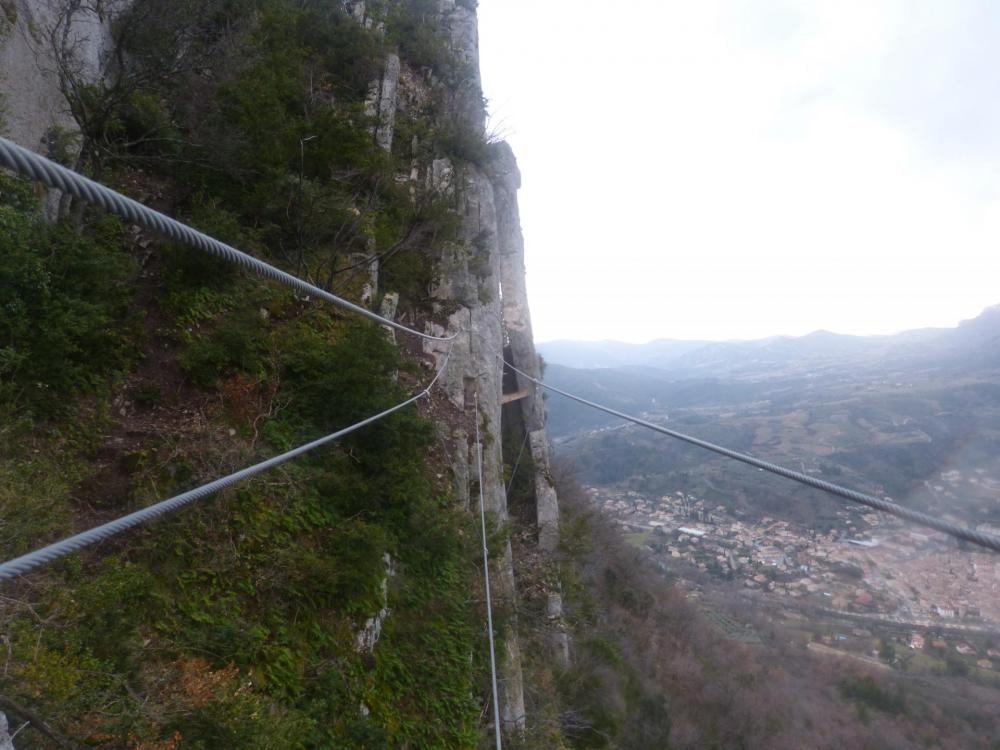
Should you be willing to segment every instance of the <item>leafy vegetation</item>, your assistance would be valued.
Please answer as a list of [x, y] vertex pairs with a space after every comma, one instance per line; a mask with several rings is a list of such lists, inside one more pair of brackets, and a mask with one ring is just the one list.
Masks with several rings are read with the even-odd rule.
[[943, 677], [944, 682], [906, 681], [903, 676], [858, 670], [840, 661], [811, 656], [804, 645], [758, 612], [739, 607], [731, 594], [712, 606], [730, 606], [725, 620], [748, 622], [762, 635], [759, 646], [742, 645], [706, 617], [650, 558], [627, 542], [618, 528], [601, 517], [580, 487], [564, 469], [556, 469], [562, 516], [558, 574], [573, 657], [569, 668], [554, 666], [543, 612], [531, 600], [539, 582], [529, 576], [520, 582], [528, 600], [519, 615], [530, 703], [525, 747], [612, 748], [723, 748], [740, 747], [795, 748], [972, 747], [992, 750], [1000, 701], [1000, 690]]
[[841, 694], [845, 697], [858, 702], [859, 708], [868, 707], [891, 714], [901, 714], [905, 709], [905, 702], [902, 691], [891, 692], [878, 684], [870, 674], [846, 679], [840, 685]]
[[[435, 430], [413, 407], [171, 517], [46, 567], [6, 592], [0, 618], [6, 653], [0, 693], [40, 715], [60, 734], [87, 746], [143, 748], [474, 747], [479, 739], [481, 675], [485, 673], [484, 634], [468, 594], [478, 585], [467, 515], [454, 505], [447, 476], [437, 468]], [[63, 222], [44, 222], [31, 185], [0, 177], [0, 308], [10, 325], [0, 332], [0, 548], [6, 558], [83, 526], [141, 507], [359, 420], [404, 400], [425, 372], [402, 359], [381, 331], [260, 281], [196, 250], [126, 227], [77, 205]], [[429, 295], [438, 250], [458, 236], [453, 198], [397, 185], [396, 175], [410, 170], [409, 144], [388, 154], [376, 145], [365, 101], [390, 49], [419, 56], [405, 64], [444, 69], [454, 63], [428, 14], [387, 15], [388, 41], [328, 3], [285, 0], [189, 0], [170, 4], [141, 0], [114, 22], [124, 68], [104, 82], [84, 83], [68, 65], [59, 71], [82, 137], [69, 155], [109, 183], [214, 235], [331, 289], [356, 295], [371, 260], [379, 260], [381, 290], [401, 293], [400, 308], [414, 315], [434, 315]], [[434, 80], [427, 109], [409, 113], [422, 157], [446, 155], [437, 118], [449, 94]], [[26, 728], [18, 747], [45, 746], [44, 736]]]
[[0, 303], [5, 325], [0, 337], [0, 404], [19, 413], [49, 415], [63, 411], [70, 395], [95, 388], [108, 373], [124, 369], [134, 356], [134, 333], [128, 312], [129, 286], [135, 275], [134, 263], [122, 247], [120, 223], [103, 217], [88, 220], [82, 233], [65, 221], [52, 226], [43, 219], [29, 183], [0, 175], [0, 244], [4, 249], [4, 261], [0, 266]]
[[[425, 453], [434, 432], [411, 410], [403, 412], [284, 468], [275, 478], [249, 483], [107, 548], [101, 556], [85, 555], [58, 564], [34, 577], [35, 594], [3, 618], [12, 649], [1, 689], [35, 706], [68, 733], [103, 746], [118, 746], [138, 737], [147, 742], [182, 741], [192, 747], [370, 747], [371, 741], [410, 747], [472, 747], [478, 732], [474, 676], [484, 665], [470, 661], [481, 634], [465, 601], [475, 570], [462, 530], [468, 521], [428, 479]], [[274, 325], [285, 332], [270, 338], [274, 365], [260, 376], [281, 381], [276, 397], [288, 405], [261, 430], [278, 449], [398, 403], [406, 392], [392, 380], [403, 364], [379, 330], [363, 324], [346, 328], [317, 313]], [[114, 502], [143, 504], [194, 483], [206, 471], [196, 449], [161, 442], [129, 458], [128, 493]], [[47, 501], [49, 524], [72, 513], [72, 474], [60, 489], [49, 481], [22, 496], [36, 514]], [[373, 657], [356, 648], [354, 633], [386, 605], [392, 610]], [[26, 456], [4, 465], [12, 493], [45, 468]], [[222, 380], [261, 366], [227, 354]], [[221, 327], [209, 340], [228, 352], [230, 334]], [[21, 538], [16, 513], [3, 530]], [[247, 463], [247, 445], [242, 441], [235, 463]]]

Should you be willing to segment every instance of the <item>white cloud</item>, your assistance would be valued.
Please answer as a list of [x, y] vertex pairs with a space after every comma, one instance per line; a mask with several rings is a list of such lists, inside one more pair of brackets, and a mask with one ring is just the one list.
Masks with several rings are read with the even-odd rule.
[[[992, 102], [991, 71], [978, 89], [964, 77], [985, 52], [968, 53], [974, 39], [995, 37], [995, 27], [969, 28], [971, 2], [944, 5], [888, 2], [780, 3], [732, 2], [569, 2], [565, 0], [482, 0], [480, 7], [484, 84], [511, 136], [525, 178], [521, 198], [533, 319], [537, 338], [741, 338], [824, 329], [868, 333], [953, 323], [1000, 299], [1000, 253], [995, 250], [1000, 224], [996, 166], [973, 156], [993, 156], [994, 143], [953, 148], [946, 136], [978, 131], [954, 119], [977, 108], [976, 95]], [[952, 121], [937, 112], [947, 103], [919, 99], [942, 91], [962, 77], [961, 102]], [[888, 89], [911, 92], [904, 97], [879, 96]]]

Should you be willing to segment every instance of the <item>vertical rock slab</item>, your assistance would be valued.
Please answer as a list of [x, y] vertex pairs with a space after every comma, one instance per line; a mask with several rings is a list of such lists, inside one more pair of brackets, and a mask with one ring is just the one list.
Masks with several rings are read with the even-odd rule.
[[[83, 3], [69, 11], [69, 4], [52, 0], [1, 0], [0, 5], [0, 90], [2, 94], [0, 132], [18, 144], [50, 157], [58, 141], [64, 147], [70, 142], [63, 135], [78, 133], [78, 127], [64, 94], [60, 70], [80, 82], [94, 84], [113, 75], [113, 24], [117, 16], [131, 6], [132, 0], [107, 0], [97, 3]], [[62, 192], [54, 189], [48, 191], [44, 213], [52, 219], [59, 215]]]
[[457, 61], [458, 78], [450, 83], [452, 93], [451, 114], [457, 125], [480, 134], [485, 131], [486, 115], [481, 85], [479, 51], [478, 18], [475, 10], [469, 7], [470, 3], [461, 3], [454, 0], [440, 0], [440, 11], [447, 24], [451, 43], [451, 49]]
[[0, 750], [15, 750], [13, 739], [10, 734], [8, 720], [6, 716], [3, 712], [0, 712]]
[[[496, 155], [491, 164], [491, 177], [495, 188], [498, 211], [498, 241], [500, 252], [501, 281], [503, 296], [502, 310], [513, 364], [531, 376], [540, 379], [540, 368], [534, 345], [529, 306], [527, 299], [523, 236], [520, 223], [517, 193], [521, 185], [521, 175], [512, 150], [507, 143], [496, 144]], [[532, 382], [517, 374], [518, 388], [528, 388], [529, 396], [521, 402], [526, 426], [529, 433], [545, 427], [544, 402]]]
[[400, 58], [394, 54], [390, 54], [387, 59], [384, 73], [379, 86], [377, 104], [375, 140], [378, 147], [387, 152], [391, 152], [394, 132], [400, 70]]
[[[463, 409], [469, 424], [463, 432], [467, 439], [467, 456], [455, 462], [455, 474], [469, 477], [464, 486], [456, 480], [462, 498], [476, 511], [478, 502], [475, 432], [475, 404], [478, 400], [483, 462], [483, 496], [486, 513], [500, 526], [508, 522], [501, 442], [502, 349], [503, 345], [499, 289], [499, 254], [496, 247], [496, 211], [492, 184], [489, 178], [475, 165], [454, 166], [436, 162], [434, 172], [450, 176], [437, 187], [453, 191], [462, 224], [459, 241], [445, 251], [439, 259], [438, 283], [433, 292], [434, 298], [456, 310], [449, 316], [452, 330], [465, 329], [452, 344], [428, 341], [423, 346], [440, 362], [451, 347], [449, 367], [442, 377], [442, 386], [451, 401]], [[515, 619], [512, 628], [501, 634], [504, 651], [500, 674], [502, 722], [508, 727], [523, 728], [525, 711], [521, 661]], [[492, 557], [494, 605], [515, 612], [517, 599], [511, 547], [506, 541], [501, 555]], [[470, 263], [477, 253], [487, 261]], [[455, 445], [456, 453], [462, 453], [462, 446]]]
[[[520, 186], [520, 174], [513, 153], [508, 144], [498, 144], [498, 154], [492, 165], [491, 173], [497, 197], [498, 227], [502, 293], [502, 314], [509, 342], [511, 364], [535, 379], [541, 379], [539, 360], [535, 351], [526, 288], [523, 235], [521, 229], [516, 194]], [[523, 421], [530, 437], [529, 442], [537, 473], [535, 481], [539, 540], [542, 551], [552, 552], [558, 542], [559, 509], [548, 457], [544, 404], [539, 388], [519, 373], [516, 377], [519, 389], [526, 389], [529, 395], [521, 400]]]
[[[520, 223], [517, 193], [521, 183], [521, 176], [512, 151], [507, 143], [497, 144], [497, 153], [491, 165], [491, 177], [495, 190], [502, 294], [502, 315], [508, 339], [508, 350], [512, 365], [534, 378], [541, 380], [539, 359], [535, 350], [527, 296], [523, 236]], [[516, 374], [518, 388], [527, 390], [528, 396], [520, 400], [523, 421], [535, 469], [534, 485], [539, 549], [545, 555], [551, 555], [559, 543], [559, 506], [549, 459], [544, 404], [540, 388], [523, 376]], [[552, 635], [552, 654], [557, 663], [564, 665], [569, 663], [569, 647], [568, 638], [562, 625], [562, 599], [556, 583], [548, 595], [546, 609]]]
[[[493, 181], [480, 166], [437, 159], [432, 163], [427, 180], [432, 187], [452, 193], [462, 223], [459, 241], [439, 258], [439, 283], [433, 295], [454, 310], [450, 317], [451, 326], [467, 329], [453, 345], [449, 373], [444, 385], [452, 401], [470, 411], [477, 396], [483, 445], [483, 494], [486, 512], [501, 526], [508, 521], [502, 450], [501, 419], [503, 336], [500, 303], [500, 256], [497, 243], [498, 230]], [[440, 0], [439, 9], [460, 78], [446, 82], [451, 95], [447, 115], [450, 125], [481, 139], [486, 117], [479, 72], [478, 18], [474, 9], [455, 0]], [[510, 617], [511, 629], [501, 634], [504, 652], [498, 677], [500, 685], [501, 720], [507, 729], [522, 729], [525, 721], [524, 690], [515, 616]], [[515, 613], [517, 598], [510, 541], [492, 561], [495, 602]], [[470, 458], [468, 475], [476, 476]], [[468, 495], [470, 506], [479, 499]]]
[[5, 100], [7, 137], [28, 148], [47, 153], [46, 136], [55, 127], [75, 130], [76, 126], [60, 87], [57, 54], [52, 37], [62, 41], [64, 25], [67, 49], [59, 52], [77, 77], [87, 83], [95, 83], [107, 75], [113, 42], [112, 27], [114, 18], [131, 4], [131, 0], [110, 0], [96, 4], [84, 3], [70, 15], [62, 15], [63, 4], [46, 0], [4, 0], [0, 7], [0, 88]]

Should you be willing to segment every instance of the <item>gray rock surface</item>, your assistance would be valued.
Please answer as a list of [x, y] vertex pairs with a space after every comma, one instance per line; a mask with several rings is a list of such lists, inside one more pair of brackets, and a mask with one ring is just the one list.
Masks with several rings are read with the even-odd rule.
[[[47, 153], [46, 136], [54, 126], [74, 130], [75, 123], [60, 89], [56, 58], [52, 36], [62, 39], [60, 10], [67, 4], [62, 0], [4, 0], [3, 11], [4, 25], [0, 27], [0, 88], [3, 93], [6, 110], [6, 136], [25, 147]], [[66, 54], [75, 72], [84, 80], [92, 82], [106, 75], [112, 38], [111, 26], [114, 16], [130, 4], [122, 0], [105, 0], [100, 15], [85, 4], [71, 16], [66, 36]], [[7, 23], [7, 7], [14, 9], [8, 14], [16, 19], [13, 24]]]
[[[463, 218], [460, 241], [443, 253], [439, 261], [439, 282], [433, 293], [442, 304], [457, 309], [450, 315], [449, 329], [464, 331], [453, 343], [425, 342], [425, 350], [441, 362], [450, 348], [449, 366], [442, 377], [442, 387], [451, 402], [464, 410], [468, 424], [463, 430], [452, 433], [453, 437], [467, 436], [465, 457], [455, 461], [454, 473], [468, 478], [464, 483], [456, 482], [459, 495], [474, 511], [478, 510], [477, 453], [475, 442], [475, 404], [478, 400], [479, 425], [483, 443], [483, 495], [487, 514], [500, 526], [508, 521], [500, 435], [501, 415], [503, 334], [501, 324], [499, 288], [499, 256], [496, 245], [496, 214], [493, 187], [489, 178], [475, 166], [467, 165], [453, 170], [454, 181], [448, 189], [454, 190], [459, 213]], [[506, 650], [500, 676], [502, 720], [506, 726], [522, 727], [524, 722], [524, 698], [520, 651], [515, 627], [501, 646]], [[500, 556], [494, 558], [491, 579], [496, 606], [516, 610], [517, 595], [514, 578], [512, 551], [508, 541]], [[475, 239], [484, 237], [488, 259], [485, 275], [469, 268]], [[462, 453], [462, 445], [455, 444], [455, 455]]]
[[385, 568], [385, 573], [380, 585], [380, 594], [382, 606], [377, 614], [367, 619], [365, 624], [355, 636], [355, 646], [357, 651], [364, 653], [372, 653], [381, 635], [383, 625], [390, 612], [388, 601], [388, 587], [389, 581], [395, 574], [392, 557], [386, 552], [383, 557]]
[[400, 69], [400, 61], [398, 55], [392, 54], [388, 57], [384, 74], [382, 79], [379, 103], [378, 122], [376, 133], [376, 144], [386, 152], [391, 152], [394, 129], [397, 100], [397, 91]]
[[[501, 405], [505, 335], [509, 337], [514, 364], [535, 376], [538, 372], [524, 282], [524, 249], [515, 197], [521, 180], [511, 150], [503, 144], [497, 160], [488, 168], [437, 157], [417, 157], [419, 144], [414, 137], [413, 161], [408, 174], [412, 195], [427, 190], [449, 197], [463, 221], [458, 238], [437, 258], [439, 274], [431, 295], [448, 315], [448, 330], [464, 330], [453, 344], [425, 341], [423, 350], [441, 364], [450, 349], [450, 361], [441, 383], [442, 390], [463, 416], [460, 424], [441, 425], [442, 443], [450, 458], [457, 497], [478, 513], [477, 463], [474, 403], [478, 400], [483, 447], [483, 496], [490, 519], [499, 526], [508, 522], [501, 434]], [[62, 0], [2, 0], [17, 9], [16, 21], [0, 28], [0, 86], [7, 103], [7, 134], [20, 144], [45, 153], [45, 136], [54, 126], [75, 127], [60, 91], [54, 56], [43, 30], [52, 29]], [[474, 10], [453, 0], [439, 0], [442, 23], [457, 61], [458, 80], [438, 81], [433, 74], [408, 68], [395, 54], [389, 56], [381, 79], [374, 84], [368, 110], [376, 119], [374, 141], [387, 152], [392, 149], [397, 112], [420, 113], [428, 106], [434, 86], [447, 91], [447, 124], [463, 128], [477, 138], [483, 135], [486, 117], [479, 73], [478, 21]], [[495, 604], [511, 613], [502, 644], [501, 700], [502, 720], [507, 728], [524, 727], [525, 701], [516, 616], [518, 598], [510, 542], [490, 560]], [[558, 500], [550, 483], [543, 403], [533, 388], [529, 397], [521, 402], [538, 473], [535, 478], [540, 545], [550, 551], [558, 538]], [[111, 19], [130, 0], [106, 0], [96, 6], [109, 12], [79, 11], [68, 35], [81, 76], [94, 80], [108, 74]], [[388, 600], [365, 624], [357, 636], [357, 648], [367, 651], [375, 648], [388, 610]], [[362, 0], [342, 0], [343, 6], [366, 28], [378, 23]], [[552, 623], [561, 623], [561, 598], [556, 590], [550, 594], [546, 610]], [[376, 299], [378, 281], [376, 265], [369, 281], [371, 299]], [[384, 313], [392, 316], [398, 296], [386, 295]], [[562, 662], [569, 646], [555, 646], [554, 656]], [[444, 332], [441, 326], [429, 325], [431, 332]], [[7, 748], [0, 732], [0, 750]]]
[[13, 740], [10, 734], [8, 720], [6, 716], [3, 712], [0, 712], [0, 750], [14, 750]]
[[[512, 365], [534, 378], [541, 379], [539, 359], [535, 350], [527, 295], [523, 236], [520, 224], [517, 194], [522, 178], [509, 144], [498, 144], [496, 157], [491, 165], [491, 175], [495, 189], [498, 218], [498, 245], [503, 296], [502, 313], [508, 339], [508, 350]], [[555, 552], [559, 539], [559, 503], [552, 476], [545, 423], [545, 412], [541, 389], [519, 373], [516, 377], [519, 389], [527, 389], [528, 396], [518, 401], [521, 407], [523, 424], [528, 433], [530, 450], [535, 468], [534, 486], [539, 547], [544, 556]], [[558, 664], [566, 665], [569, 661], [569, 640], [562, 625], [562, 599], [557, 584], [548, 593], [547, 611], [551, 624], [553, 657]]]
[[478, 21], [476, 11], [453, 0], [440, 0], [440, 8], [451, 39], [451, 48], [458, 62], [458, 70], [463, 71], [458, 80], [448, 82], [452, 92], [451, 112], [457, 124], [477, 133], [483, 133], [485, 129], [486, 111], [484, 106], [480, 75]]

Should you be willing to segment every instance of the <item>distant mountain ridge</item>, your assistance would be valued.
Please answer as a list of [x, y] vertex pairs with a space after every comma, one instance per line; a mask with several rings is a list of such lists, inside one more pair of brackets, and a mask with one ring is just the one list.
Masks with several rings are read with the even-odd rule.
[[[605, 343], [583, 347], [591, 362], [609, 363], [593, 355], [612, 351], [616, 366], [569, 367], [550, 360], [545, 372], [546, 383], [579, 396], [710, 441], [869, 492], [884, 493], [920, 510], [955, 513], [987, 523], [1000, 523], [996, 487], [1000, 487], [1000, 305], [952, 328], [915, 330], [889, 336], [844, 336], [821, 330], [802, 337], [779, 337], [747, 342], [704, 342], [682, 350], [665, 341], [635, 346]], [[807, 503], [789, 502], [794, 493], [781, 481], [749, 476], [714, 456], [621, 423], [619, 419], [561, 397], [551, 397], [546, 404], [557, 456], [575, 462], [585, 480], [596, 486], [614, 486], [660, 495], [682, 490], [759, 515], [781, 514], [800, 523], [836, 512], [827, 498], [815, 496]], [[552, 360], [573, 349], [541, 346]], [[952, 488], [946, 476], [963, 478], [961, 487]]]
[[820, 330], [800, 337], [778, 336], [746, 341], [710, 341], [661, 339], [642, 344], [632, 344], [615, 341], [583, 342], [560, 340], [539, 344], [537, 349], [548, 362], [574, 368], [652, 368], [669, 371], [679, 377], [764, 375], [773, 370], [819, 370], [829, 366], [878, 361], [882, 366], [898, 362], [922, 362], [955, 356], [1000, 359], [1000, 304], [988, 308], [975, 318], [963, 321], [957, 327], [916, 329], [891, 335], [855, 336]]

